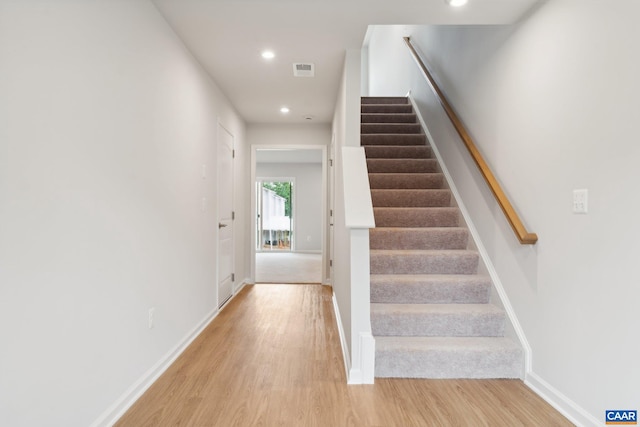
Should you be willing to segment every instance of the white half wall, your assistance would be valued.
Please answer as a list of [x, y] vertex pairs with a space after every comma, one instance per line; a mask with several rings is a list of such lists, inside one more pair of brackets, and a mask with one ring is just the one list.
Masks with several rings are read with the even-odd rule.
[[334, 114], [333, 129], [335, 149], [335, 165], [332, 169], [335, 181], [333, 241], [332, 245], [333, 267], [332, 282], [335, 304], [338, 308], [337, 316], [345, 359], [348, 382], [352, 384], [373, 383], [374, 377], [375, 341], [371, 334], [369, 294], [369, 258], [368, 253], [369, 241], [368, 229], [374, 227], [374, 223], [364, 151], [360, 146], [361, 60], [361, 50], [346, 50], [343, 75]]
[[[45, 1], [0, 1], [0, 426], [73, 426], [104, 425], [140, 391], [164, 365], [216, 312], [216, 129], [218, 120], [235, 135], [237, 159], [242, 163], [245, 127], [227, 99], [186, 49], [151, 3], [145, 0]], [[236, 250], [243, 254], [244, 230], [237, 226]], [[236, 276], [245, 277], [245, 263], [237, 256]], [[154, 328], [148, 329], [148, 309], [155, 308]], [[242, 222], [243, 199], [236, 196], [236, 209]], [[236, 188], [245, 189], [242, 173], [236, 174]]]
[[[633, 52], [632, 41], [640, 37], [636, 17], [640, 15], [640, 4], [632, 1], [600, 2], [557, 0], [541, 3], [524, 19], [514, 26], [452, 27], [376, 27], [369, 46], [371, 95], [403, 95], [411, 90], [503, 284], [532, 349], [532, 369], [525, 380], [579, 425], [603, 425], [606, 409], [637, 409], [640, 401], [640, 370], [635, 368], [640, 357], [640, 344], [636, 337], [640, 314], [635, 305], [640, 296], [635, 265], [640, 254], [637, 244], [640, 228], [635, 217], [640, 203], [634, 196], [640, 175], [636, 162], [640, 157], [640, 145], [635, 142], [638, 111], [640, 59]], [[528, 228], [540, 236], [537, 246], [520, 246], [503, 215], [414, 64], [402, 39], [408, 34], [433, 67], [445, 91]], [[589, 213], [572, 214], [572, 190], [589, 189]]]

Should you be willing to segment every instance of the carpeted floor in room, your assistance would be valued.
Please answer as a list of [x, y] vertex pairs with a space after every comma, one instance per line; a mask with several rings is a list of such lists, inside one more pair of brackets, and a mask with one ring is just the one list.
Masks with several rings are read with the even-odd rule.
[[256, 254], [256, 283], [274, 283], [297, 284], [322, 283], [322, 278], [321, 268], [322, 260], [322, 255], [318, 254], [287, 252], [260, 252]]

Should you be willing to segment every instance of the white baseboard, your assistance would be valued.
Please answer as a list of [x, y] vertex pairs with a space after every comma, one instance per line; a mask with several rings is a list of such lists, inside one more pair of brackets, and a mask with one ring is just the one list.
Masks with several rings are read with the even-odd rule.
[[110, 407], [96, 420], [91, 425], [91, 427], [103, 427], [111, 426], [117, 422], [124, 414], [144, 393], [168, 368], [182, 353], [188, 346], [209, 324], [217, 315], [219, 311], [217, 308], [206, 316], [204, 320], [200, 322], [196, 328], [184, 337], [178, 345], [171, 350], [163, 357], [137, 381]]
[[528, 372], [524, 381], [526, 385], [547, 402], [578, 427], [597, 427], [603, 424], [605, 420], [599, 421], [586, 411], [574, 402], [545, 381], [533, 372]]
[[375, 348], [375, 340], [370, 333], [360, 333], [359, 339], [360, 351], [360, 362], [358, 367], [352, 366], [350, 360], [350, 356], [343, 328], [339, 310], [335, 294], [333, 294], [332, 299], [343, 356], [348, 385], [363, 384], [374, 384]]
[[346, 341], [341, 319], [338, 305], [335, 293], [332, 293], [332, 301], [339, 334], [340, 340], [343, 356], [345, 368], [345, 373], [348, 379], [351, 377], [351, 366], [349, 353], [348, 346]]
[[[221, 311], [217, 308], [213, 310], [189, 333], [171, 350], [164, 356], [137, 381], [118, 399], [91, 424], [91, 427], [108, 427], [114, 425], [125, 413], [172, 364], [214, 319]], [[229, 300], [233, 299], [241, 289], [245, 286], [246, 282], [242, 282]]]
[[348, 384], [374, 384], [375, 374], [375, 340], [371, 333], [360, 332], [358, 341], [360, 358], [359, 363], [360, 368], [356, 371], [352, 368], [353, 375], [349, 376]]
[[237, 287], [234, 287], [234, 292], [232, 297], [230, 298], [233, 299], [244, 287], [244, 286], [251, 283], [249, 279], [250, 278], [245, 278], [244, 280], [237, 285]]

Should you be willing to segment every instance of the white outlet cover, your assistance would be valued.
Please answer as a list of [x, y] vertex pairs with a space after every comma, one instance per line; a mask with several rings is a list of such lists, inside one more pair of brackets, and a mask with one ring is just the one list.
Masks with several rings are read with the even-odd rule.
[[573, 192], [573, 213], [584, 214], [588, 213], [588, 189], [574, 189]]

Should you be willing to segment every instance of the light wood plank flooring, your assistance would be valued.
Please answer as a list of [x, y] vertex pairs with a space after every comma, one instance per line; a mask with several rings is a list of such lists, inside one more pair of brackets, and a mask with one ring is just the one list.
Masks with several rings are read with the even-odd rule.
[[375, 426], [572, 426], [565, 418], [527, 388], [520, 380], [433, 380], [377, 379], [375, 385], [347, 385], [329, 287], [313, 285], [288, 286], [284, 285], [255, 285], [244, 288], [180, 357], [132, 407], [116, 425], [120, 427], [167, 426]]

